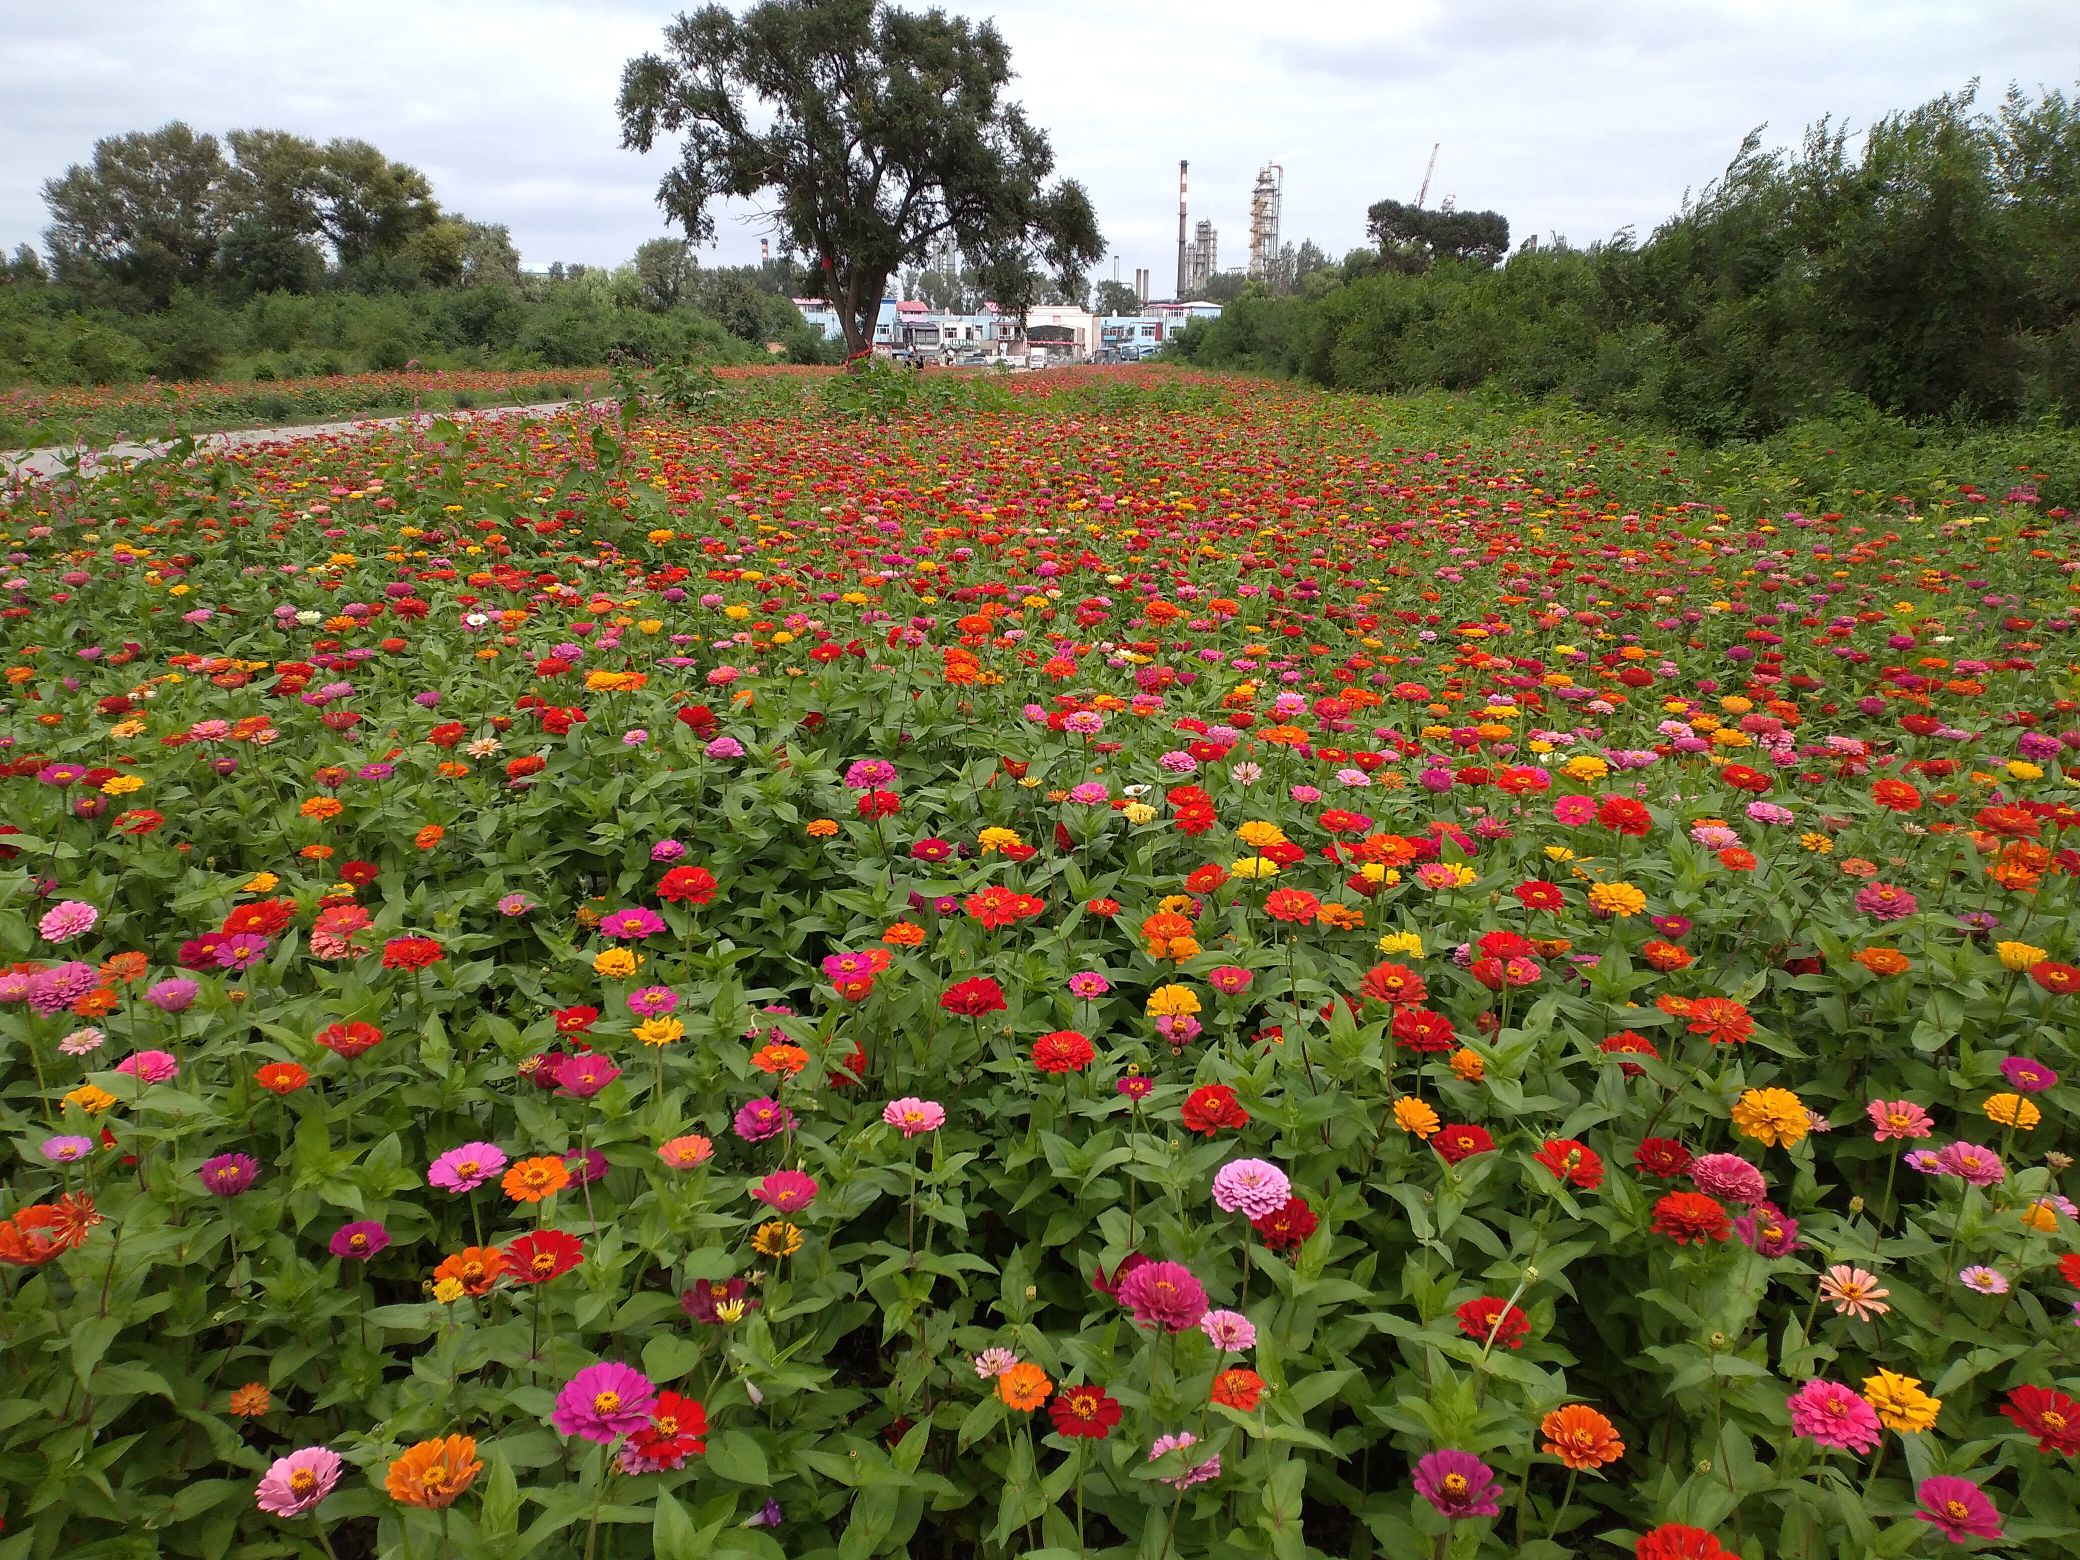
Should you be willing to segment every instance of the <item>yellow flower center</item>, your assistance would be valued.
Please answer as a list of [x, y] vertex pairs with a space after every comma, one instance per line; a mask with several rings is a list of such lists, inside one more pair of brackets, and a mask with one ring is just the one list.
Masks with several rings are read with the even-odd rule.
[[1452, 1473], [1445, 1476], [1441, 1482], [1443, 1490], [1451, 1496], [1460, 1497], [1466, 1494], [1469, 1487], [1467, 1479], [1462, 1474]]
[[1945, 1509], [1948, 1515], [1955, 1521], [1963, 1521], [1969, 1514], [1969, 1509], [1963, 1502], [1953, 1499], [1945, 1503]]
[[2040, 1414], [2040, 1419], [2045, 1428], [2052, 1431], [2062, 1430], [2066, 1427], [2067, 1421], [2063, 1415], [2055, 1411], [2046, 1410]]
[[621, 1406], [621, 1395], [617, 1392], [609, 1390], [597, 1393], [593, 1399], [595, 1411], [603, 1415], [617, 1413]]
[[299, 1495], [307, 1494], [315, 1488], [318, 1482], [317, 1476], [311, 1468], [299, 1467], [292, 1472], [288, 1482], [292, 1491]]

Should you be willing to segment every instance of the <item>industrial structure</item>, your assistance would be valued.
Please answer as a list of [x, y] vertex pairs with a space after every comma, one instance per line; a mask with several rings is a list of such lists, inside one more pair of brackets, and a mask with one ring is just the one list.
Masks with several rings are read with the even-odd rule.
[[1269, 279], [1275, 273], [1279, 258], [1280, 241], [1279, 237], [1283, 171], [1281, 165], [1267, 163], [1259, 172], [1251, 197], [1250, 238], [1248, 276]]
[[1217, 230], [1209, 220], [1201, 219], [1195, 225], [1189, 255], [1189, 272], [1186, 286], [1179, 294], [1180, 299], [1190, 298], [1198, 293], [1218, 271]]
[[1179, 165], [1179, 195], [1177, 249], [1177, 297], [1183, 297], [1188, 290], [1187, 200], [1186, 196], [1188, 161], [1181, 158]]

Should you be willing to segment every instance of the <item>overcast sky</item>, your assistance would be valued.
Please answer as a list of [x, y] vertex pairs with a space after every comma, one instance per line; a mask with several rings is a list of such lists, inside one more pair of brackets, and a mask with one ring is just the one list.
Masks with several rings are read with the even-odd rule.
[[[1725, 165], [1746, 130], [1767, 122], [1771, 142], [1794, 142], [1807, 122], [1830, 112], [1856, 128], [1979, 76], [1990, 100], [2015, 80], [2031, 91], [2080, 81], [2080, 0], [1256, 0], [1003, 0], [948, 8], [997, 21], [1013, 48], [1017, 96], [1052, 134], [1060, 171], [1087, 184], [1122, 277], [1146, 265], [1161, 296], [1175, 276], [1176, 162], [1191, 159], [1190, 215], [1216, 223], [1224, 268], [1246, 259], [1249, 189], [1262, 163], [1284, 165], [1284, 239], [1314, 238], [1336, 256], [1363, 241], [1364, 208], [1381, 197], [1414, 200], [1433, 143], [1442, 143], [1429, 200], [1503, 211], [1516, 237], [1557, 232], [1580, 244], [1629, 225], [1643, 233]], [[426, 170], [446, 208], [508, 225], [526, 263], [616, 263], [665, 228], [652, 196], [668, 156], [621, 151], [613, 106], [623, 62], [658, 43], [673, 2], [519, 0], [0, 0], [8, 82], [0, 123], [0, 245], [42, 238], [41, 181], [88, 157], [95, 138], [183, 118], [198, 128], [280, 127], [321, 139], [354, 135]], [[759, 229], [746, 212], [722, 224], [715, 259], [756, 259]]]

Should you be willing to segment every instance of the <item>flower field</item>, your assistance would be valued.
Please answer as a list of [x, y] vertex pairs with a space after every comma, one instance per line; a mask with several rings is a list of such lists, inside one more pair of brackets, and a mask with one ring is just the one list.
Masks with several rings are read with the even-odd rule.
[[2080, 999], [2076, 544], [2024, 471], [1961, 473], [1942, 499], [1845, 492], [1799, 513], [1698, 453], [1640, 447], [1569, 420], [1132, 370], [872, 392], [796, 375], [742, 380], [704, 416], [439, 425], [148, 468], [5, 501], [0, 1008], [9, 1168], [0, 1229], [0, 1559], [148, 1555], [1443, 1557], [2055, 1555], [2080, 1547], [2080, 1212], [2067, 1197]]
[[0, 391], [0, 450], [85, 440], [104, 443], [131, 437], [166, 438], [175, 430], [192, 433], [212, 429], [349, 418], [391, 412], [584, 398], [605, 385], [603, 370], [541, 371], [451, 371], [375, 372], [260, 381], [178, 381], [78, 387], [31, 387]]

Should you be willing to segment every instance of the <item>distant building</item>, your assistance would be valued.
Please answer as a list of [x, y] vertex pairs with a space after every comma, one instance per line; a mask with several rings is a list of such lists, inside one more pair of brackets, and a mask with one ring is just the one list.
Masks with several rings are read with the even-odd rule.
[[1027, 339], [1035, 348], [1043, 346], [1059, 355], [1087, 356], [1096, 351], [1101, 344], [1098, 318], [1080, 307], [1037, 305], [1028, 310], [1026, 320]]
[[1202, 219], [1196, 223], [1194, 237], [1188, 252], [1187, 285], [1194, 289], [1201, 288], [1217, 274], [1217, 231], [1210, 221]]
[[1144, 311], [1146, 316], [1180, 325], [1187, 320], [1197, 318], [1219, 318], [1222, 312], [1222, 305], [1205, 300], [1152, 302], [1146, 305]]

